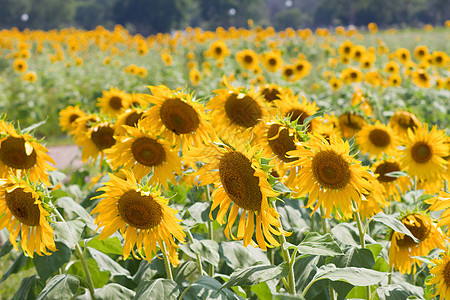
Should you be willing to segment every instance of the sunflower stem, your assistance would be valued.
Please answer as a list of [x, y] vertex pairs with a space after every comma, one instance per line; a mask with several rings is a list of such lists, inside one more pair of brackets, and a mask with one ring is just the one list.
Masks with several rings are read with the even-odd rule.
[[333, 288], [332, 288], [330, 284], [329, 287], [330, 300], [335, 300], [335, 296]]
[[166, 245], [163, 241], [161, 244], [164, 261], [167, 277], [167, 279], [172, 280], [173, 280], [172, 270], [171, 267], [169, 259], [167, 255]]
[[[197, 264], [198, 270], [201, 276], [203, 275], [203, 271], [202, 262], [200, 256], [196, 253], [195, 252]], [[192, 234], [189, 229], [186, 229], [186, 230], [189, 240], [193, 245], [194, 241]]]
[[[93, 281], [88, 267], [87, 262], [84, 255], [82, 250], [78, 243], [76, 243], [75, 248], [77, 255], [78, 256], [80, 260], [85, 274], [87, 286], [92, 300], [95, 300], [95, 295], [94, 297], [95, 291]], [[56, 215], [59, 220], [63, 222], [68, 226], [67, 222], [64, 218], [59, 212], [56, 207], [53, 207], [53, 211]]]
[[[213, 240], [214, 238], [213, 226], [213, 222], [212, 221], [208, 221], [207, 223], [208, 237], [209, 240]], [[211, 277], [213, 277], [214, 273], [214, 266], [213, 264], [209, 264], [208, 267], [208, 275]], [[209, 186], [210, 185], [206, 185], [206, 201], [209, 202], [211, 201]]]
[[289, 272], [287, 281], [288, 285], [288, 292], [293, 295], [295, 295], [295, 281], [293, 269], [293, 265], [295, 261], [295, 257], [291, 260], [288, 249], [284, 249], [284, 244], [286, 243], [286, 239], [284, 235], [280, 235], [280, 245], [282, 252], [284, 260], [289, 266]]
[[[355, 210], [354, 214], [354, 218], [356, 219], [360, 238], [361, 248], [365, 248], [365, 229], [363, 232], [361, 218], [358, 210]], [[366, 299], [369, 300], [370, 298], [371, 293], [370, 292], [370, 286], [366, 286], [365, 288], [366, 292]], [[355, 205], [356, 207], [356, 204]]]
[[320, 209], [320, 213], [322, 221], [322, 226], [323, 234], [326, 234], [328, 231], [326, 222], [326, 218], [324, 217], [325, 213], [321, 205]]

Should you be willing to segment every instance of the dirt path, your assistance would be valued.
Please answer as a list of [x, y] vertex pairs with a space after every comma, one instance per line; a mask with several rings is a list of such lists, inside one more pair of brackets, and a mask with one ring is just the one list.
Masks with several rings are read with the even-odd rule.
[[49, 156], [53, 158], [55, 162], [57, 168], [60, 170], [64, 169], [70, 166], [75, 169], [83, 166], [81, 159], [81, 153], [76, 145], [65, 145], [63, 146], [56, 146], [48, 147], [49, 153], [48, 151]]

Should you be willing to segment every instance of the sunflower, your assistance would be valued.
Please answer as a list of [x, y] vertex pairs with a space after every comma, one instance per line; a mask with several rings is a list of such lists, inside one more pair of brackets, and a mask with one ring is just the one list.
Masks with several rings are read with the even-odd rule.
[[385, 71], [392, 74], [398, 74], [400, 69], [398, 65], [395, 61], [391, 61], [387, 63], [386, 64], [384, 68], [384, 72]]
[[191, 69], [189, 73], [189, 77], [190, 81], [193, 86], [198, 86], [200, 82], [201, 78], [201, 76], [200, 72], [196, 69]]
[[213, 126], [218, 134], [222, 135], [226, 133], [233, 133], [242, 132], [248, 129], [250, 130], [256, 126], [262, 119], [266, 117], [268, 113], [261, 96], [256, 93], [253, 85], [249, 91], [241, 87], [236, 88], [228, 84], [226, 78], [224, 78], [224, 83], [227, 88], [213, 91], [217, 95], [208, 101], [205, 109], [210, 110], [210, 117]]
[[[281, 227], [278, 214], [274, 208], [270, 207], [268, 197], [277, 197], [278, 193], [274, 191], [268, 181], [268, 174], [263, 171], [256, 155], [257, 147], [248, 149], [239, 142], [238, 147], [215, 143], [200, 149], [194, 149], [189, 156], [206, 163], [195, 173], [198, 177], [198, 185], [205, 185], [214, 183], [213, 202], [211, 209], [210, 218], [213, 210], [220, 206], [216, 219], [221, 224], [225, 223], [224, 218], [229, 209], [227, 224], [225, 230], [225, 234], [227, 238], [243, 240], [244, 247], [251, 245], [255, 247], [259, 246], [262, 250], [267, 250], [267, 247], [280, 246], [272, 234], [277, 235], [288, 235]], [[240, 212], [241, 213], [238, 224], [237, 236], [233, 235], [232, 228]], [[256, 243], [251, 239], [255, 235]]]
[[295, 70], [294, 66], [290, 65], [284, 65], [282, 69], [282, 74], [283, 78], [287, 81], [291, 81], [295, 80]]
[[47, 154], [48, 150], [43, 146], [33, 137], [27, 133], [18, 133], [12, 124], [9, 124], [2, 120], [0, 123], [0, 174], [1, 178], [7, 177], [9, 173], [19, 176], [22, 176], [28, 173], [28, 178], [32, 181], [36, 181], [40, 179], [46, 184], [50, 184], [48, 177], [48, 171], [56, 170], [57, 169], [49, 164], [55, 165], [54, 160]]
[[422, 69], [418, 69], [412, 73], [413, 79], [413, 83], [419, 87], [425, 88], [429, 88], [430, 86], [430, 77], [428, 73], [424, 70]]
[[400, 145], [398, 137], [396, 136], [391, 128], [383, 124], [376, 120], [376, 124], [372, 125], [367, 125], [363, 126], [356, 136], [356, 141], [359, 145], [360, 150], [364, 154], [368, 153], [371, 156], [377, 158], [375, 159], [381, 158], [384, 154], [388, 156], [395, 156], [397, 150], [397, 146]]
[[344, 142], [341, 138], [331, 137], [329, 141], [318, 135], [311, 135], [311, 139], [307, 142], [297, 144], [297, 149], [286, 154], [299, 159], [287, 164], [289, 166], [300, 166], [301, 168], [296, 177], [296, 190], [300, 196], [309, 195], [307, 206], [315, 211], [320, 207], [324, 208], [325, 217], [329, 217], [334, 208], [338, 219], [343, 218], [349, 219], [353, 214], [352, 205], [352, 199], [356, 204], [358, 208], [361, 204], [361, 194], [368, 193], [371, 187], [368, 181], [364, 177], [372, 176], [361, 165], [361, 163], [349, 155], [350, 147], [348, 142]]
[[[91, 159], [94, 165], [98, 158], [98, 155], [101, 154], [101, 160], [103, 160], [104, 154], [104, 150], [111, 148], [116, 142], [114, 136], [115, 128], [113, 124], [107, 121], [101, 121], [88, 125], [89, 127], [84, 134], [76, 133], [76, 144], [82, 148], [82, 161], [86, 162]], [[82, 121], [84, 118], [79, 120]]]
[[11, 176], [6, 179], [3, 179], [0, 188], [0, 230], [5, 228], [10, 232], [9, 240], [17, 251], [18, 247], [16, 240], [20, 232], [21, 234], [21, 248], [27, 256], [33, 257], [35, 250], [38, 255], [49, 255], [48, 250], [52, 251], [56, 251], [55, 243], [53, 237], [53, 230], [46, 219], [51, 215], [44, 208], [41, 200], [42, 192], [38, 191], [35, 184], [31, 184], [21, 179]]
[[446, 167], [447, 161], [443, 158], [449, 155], [449, 151], [448, 147], [445, 143], [445, 134], [443, 130], [437, 130], [437, 126], [433, 126], [430, 132], [428, 132], [428, 125], [427, 124], [413, 132], [409, 129], [407, 138], [405, 140], [405, 149], [401, 151], [402, 157], [400, 163], [403, 169], [407, 171], [410, 176], [417, 177], [417, 179], [431, 182], [445, 178]]
[[352, 47], [353, 49], [354, 45], [351, 41], [348, 40], [344, 42], [339, 46], [338, 51], [341, 57], [350, 57], [352, 52]]
[[76, 127], [76, 121], [78, 118], [86, 116], [86, 113], [82, 110], [80, 109], [78, 105], [74, 106], [68, 106], [64, 109], [59, 112], [59, 124], [62, 130], [70, 134]]
[[205, 56], [208, 56], [220, 61], [222, 61], [225, 57], [229, 55], [230, 53], [226, 45], [223, 41], [219, 40], [212, 43], [209, 48], [205, 53]]
[[265, 68], [270, 72], [276, 72], [282, 65], [283, 61], [281, 57], [281, 53], [278, 51], [272, 51], [268, 53], [267, 53], [262, 56], [262, 62]]
[[401, 77], [397, 74], [394, 74], [388, 77], [388, 82], [389, 86], [397, 87], [401, 85], [402, 81]]
[[429, 199], [425, 200], [426, 203], [431, 205], [428, 209], [428, 210], [433, 211], [443, 211], [439, 218], [437, 225], [438, 227], [449, 226], [450, 226], [450, 193], [443, 191], [439, 191], [438, 195]]
[[252, 50], [248, 49], [245, 49], [236, 53], [236, 60], [240, 63], [243, 68], [251, 70], [255, 69], [258, 65], [259, 61], [258, 54]]
[[386, 201], [385, 196], [385, 190], [382, 184], [368, 172], [363, 178], [369, 182], [370, 188], [366, 189], [363, 193], [365, 200], [360, 203], [358, 210], [362, 219], [369, 219], [376, 214], [384, 210], [383, 208], [390, 205], [390, 202]]
[[101, 112], [111, 117], [116, 117], [128, 108], [130, 104], [129, 103], [130, 97], [127, 93], [116, 88], [111, 87], [109, 91], [102, 91], [102, 97], [98, 98], [97, 106], [100, 107], [100, 112]]
[[281, 95], [285, 89], [275, 84], [267, 84], [262, 86], [261, 86], [258, 92], [259, 95], [262, 96], [265, 101], [269, 103], [275, 102], [279, 100], [281, 100]]
[[337, 78], [333, 76], [334, 77], [331, 77], [329, 81], [330, 86], [334, 92], [335, 91], [336, 91], [340, 89], [342, 85], [342, 82]]
[[23, 76], [23, 78], [24, 80], [32, 83], [36, 81], [37, 79], [37, 77], [36, 72], [29, 72], [27, 73]]
[[449, 60], [449, 59], [448, 55], [444, 52], [440, 51], [434, 51], [432, 54], [432, 64], [439, 67], [445, 67], [447, 64]]
[[441, 253], [439, 258], [433, 259], [432, 260], [433, 265], [432, 268], [429, 264], [430, 272], [432, 275], [431, 279], [427, 282], [425, 282], [426, 285], [430, 285], [437, 284], [436, 286], [437, 290], [435, 294], [431, 295], [431, 297], [435, 297], [439, 296], [439, 299], [442, 300], [450, 299], [450, 253], [447, 247], [447, 252]]
[[181, 91], [174, 91], [163, 85], [158, 86], [148, 86], [153, 94], [146, 96], [148, 102], [154, 104], [144, 115], [141, 126], [151, 128], [156, 133], [161, 134], [167, 141], [178, 145], [189, 146], [193, 145], [198, 146], [208, 139], [210, 130], [210, 126], [206, 119], [203, 106], [195, 100], [192, 94], [187, 94]]
[[117, 136], [124, 135], [126, 131], [124, 127], [124, 125], [133, 127], [137, 127], [138, 122], [143, 119], [145, 112], [146, 111], [138, 107], [135, 108], [127, 109], [126, 111], [119, 115], [116, 122], [115, 123], [115, 131], [114, 135]]
[[168, 200], [162, 197], [159, 191], [155, 187], [143, 186], [139, 185], [131, 172], [127, 170], [120, 171], [126, 176], [125, 180], [109, 173], [110, 179], [103, 187], [98, 189], [104, 193], [92, 199], [101, 199], [91, 214], [98, 214], [95, 219], [95, 222], [99, 228], [103, 227], [99, 237], [100, 240], [106, 239], [118, 230], [124, 236], [125, 242], [123, 252], [124, 259], [128, 258], [131, 252], [136, 256], [133, 249], [136, 244], [137, 250], [149, 262], [154, 254], [156, 254], [158, 245], [161, 251], [165, 251], [171, 263], [176, 266], [179, 260], [176, 251], [177, 246], [174, 237], [184, 243], [185, 235], [183, 229], [175, 215], [178, 212], [167, 205]]
[[[306, 119], [311, 116], [315, 114], [319, 109], [315, 102], [309, 103], [306, 98], [302, 95], [302, 102], [299, 102], [299, 95], [287, 94], [282, 96], [282, 100], [279, 107], [282, 118], [290, 117], [290, 121], [297, 121], [297, 125], [303, 125]], [[318, 126], [318, 119], [312, 119], [306, 128], [309, 132], [313, 132]]]
[[153, 173], [149, 180], [150, 183], [160, 183], [167, 188], [167, 180], [175, 184], [175, 177], [174, 172], [181, 175], [181, 162], [176, 151], [163, 139], [151, 133], [138, 124], [137, 127], [124, 126], [125, 134], [120, 136], [116, 136], [117, 143], [109, 149], [104, 150], [114, 170], [120, 167], [128, 170], [132, 170], [137, 181], [139, 181], [145, 176], [151, 172]]
[[167, 52], [162, 52], [161, 54], [161, 58], [165, 65], [167, 66], [171, 66], [173, 61], [173, 59], [171, 55]]
[[27, 69], [27, 62], [23, 59], [15, 59], [14, 62], [13, 66], [14, 70], [20, 73], [24, 73]]
[[294, 71], [296, 79], [298, 80], [306, 76], [310, 73], [311, 67], [311, 63], [305, 60], [301, 60], [294, 64]]
[[408, 129], [411, 129], [413, 131], [422, 126], [421, 125], [421, 124], [417, 117], [412, 113], [407, 111], [396, 111], [390, 118], [388, 125], [389, 126], [393, 129], [395, 133], [401, 137], [405, 137], [407, 134]]
[[399, 48], [395, 53], [395, 54], [397, 58], [400, 62], [400, 63], [404, 64], [410, 61], [410, 54], [409, 50], [408, 50], [404, 48]]
[[377, 162], [372, 165], [371, 169], [374, 174], [379, 182], [384, 186], [385, 190], [385, 194], [386, 198], [391, 198], [397, 201], [401, 201], [401, 195], [408, 191], [411, 181], [409, 177], [404, 176], [400, 177], [390, 176], [388, 175], [389, 173], [402, 171], [400, 163], [397, 159], [390, 158], [386, 158]]
[[444, 249], [447, 238], [445, 236], [436, 226], [432, 218], [426, 214], [417, 212], [412, 213], [408, 213], [399, 219], [403, 224], [412, 234], [418, 241], [418, 243], [405, 234], [394, 231], [391, 238], [391, 243], [389, 251], [389, 266], [394, 268], [402, 273], [415, 274], [417, 267], [421, 262], [418, 260], [411, 257], [417, 256], [424, 256], [428, 255], [430, 251], [436, 248]]
[[355, 45], [357, 46], [352, 47], [350, 55], [351, 56], [353, 60], [357, 61], [361, 61], [366, 51], [366, 50], [363, 46], [359, 45]]
[[339, 123], [341, 129], [342, 135], [345, 138], [351, 138], [356, 134], [367, 124], [366, 120], [361, 116], [355, 113], [349, 112], [347, 112], [342, 114], [338, 117]]

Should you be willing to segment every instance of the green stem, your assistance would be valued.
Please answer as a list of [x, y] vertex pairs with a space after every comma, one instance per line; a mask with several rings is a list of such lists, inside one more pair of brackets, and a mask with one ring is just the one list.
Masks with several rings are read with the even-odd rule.
[[[285, 262], [289, 264], [289, 270], [287, 282], [288, 284], [288, 292], [293, 295], [295, 295], [295, 281], [293, 269], [293, 264], [295, 261], [295, 256], [294, 259], [291, 259], [288, 249], [284, 249], [284, 244], [286, 243], [286, 239], [284, 235], [280, 235], [280, 246], [282, 251], [283, 257]], [[295, 251], [294, 256], [296, 253]]]
[[[208, 221], [207, 223], [208, 237], [209, 240], [213, 240], [214, 238], [214, 234], [213, 223], [212, 221]], [[214, 266], [213, 264], [209, 264], [208, 267], [208, 275], [211, 277], [213, 277], [214, 273]], [[209, 185], [206, 185], [206, 199], [209, 203], [211, 201], [210, 194]]]
[[326, 222], [326, 218], [324, 218], [324, 215], [325, 213], [321, 205], [320, 209], [320, 213], [322, 221], [322, 226], [323, 234], [326, 234], [328, 231]]
[[[203, 271], [202, 262], [200, 256], [196, 253], [195, 252], [196, 258], [198, 271], [199, 271], [201, 277], [203, 275]], [[186, 230], [189, 240], [193, 245], [194, 241], [192, 234], [189, 229], [186, 229]]]
[[305, 297], [308, 291], [314, 283], [322, 279], [325, 279], [325, 277], [321, 277], [323, 278], [319, 278], [310, 282], [305, 288], [302, 294], [302, 297], [306, 299]]
[[[88, 267], [87, 262], [80, 247], [78, 243], [76, 243], [75, 248], [77, 255], [80, 259], [85, 274], [87, 286], [92, 300], [95, 300], [95, 295], [94, 297], [95, 291], [93, 281]], [[57, 217], [68, 226], [67, 222], [64, 218], [59, 212], [55, 206], [53, 210]]]
[[[363, 248], [365, 248], [365, 231], [362, 230], [362, 224], [360, 215], [358, 211], [357, 210], [354, 212], [354, 216], [357, 222], [357, 225], [359, 233], [361, 246]], [[367, 286], [365, 287], [366, 291], [366, 299], [369, 300], [370, 298], [371, 293], [370, 292], [370, 286]]]
[[191, 284], [190, 286], [186, 288], [180, 296], [179, 300], [182, 300], [184, 296], [187, 292], [188, 291], [189, 291], [192, 286]]
[[166, 253], [167, 253], [166, 246], [164, 242], [162, 242], [160, 246], [161, 246], [164, 260], [165, 267], [167, 275], [167, 279], [172, 280], [173, 280], [172, 270], [171, 267], [169, 259]]
[[332, 288], [330, 284], [329, 287], [330, 300], [335, 300], [335, 296], [333, 288]]

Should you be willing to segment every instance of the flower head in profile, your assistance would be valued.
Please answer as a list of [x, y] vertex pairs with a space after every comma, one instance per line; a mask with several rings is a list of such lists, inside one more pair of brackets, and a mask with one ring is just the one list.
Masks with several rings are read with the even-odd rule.
[[430, 297], [435, 297], [439, 296], [439, 299], [446, 300], [450, 299], [450, 255], [448, 247], [447, 251], [440, 254], [438, 258], [432, 260], [433, 266], [429, 266], [431, 275], [432, 275], [431, 279], [427, 282], [424, 283], [427, 285], [436, 285], [437, 291]]

